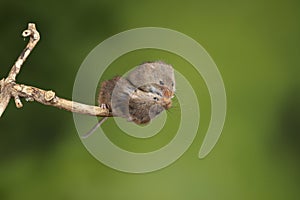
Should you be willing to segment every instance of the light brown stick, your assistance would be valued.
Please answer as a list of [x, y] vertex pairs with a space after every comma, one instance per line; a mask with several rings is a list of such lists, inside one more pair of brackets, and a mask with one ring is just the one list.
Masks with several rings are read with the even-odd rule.
[[17, 60], [11, 69], [11, 71], [10, 71], [6, 81], [10, 81], [11, 82], [16, 81], [16, 76], [18, 75], [23, 64], [40, 39], [40, 35], [38, 31], [37, 32], [36, 27], [34, 23], [29, 23], [27, 29], [23, 31], [22, 36], [25, 37], [31, 36], [27, 45], [21, 53]]
[[80, 103], [64, 99], [56, 96], [52, 90], [44, 90], [34, 87], [16, 83], [16, 76], [18, 75], [23, 64], [40, 39], [40, 36], [36, 28], [35, 24], [29, 23], [27, 28], [22, 34], [23, 37], [27, 37], [30, 36], [29, 42], [18, 58], [17, 60], [11, 69], [7, 78], [3, 78], [0, 82], [0, 117], [1, 117], [7, 106], [12, 96], [13, 97], [17, 108], [21, 108], [23, 105], [19, 97], [24, 97], [28, 101], [36, 101], [45, 105], [52, 106], [72, 112], [89, 115], [107, 117], [111, 116], [108, 109], [102, 108], [98, 106], [93, 106]]
[[53, 91], [51, 90], [46, 91], [38, 88], [21, 84], [14, 84], [11, 90], [13, 92], [11, 93], [16, 93], [18, 97], [23, 97], [29, 101], [33, 101], [33, 100], [45, 105], [56, 107], [62, 109], [72, 112], [83, 114], [85, 114], [95, 116], [108, 116], [109, 114], [108, 110], [102, 108], [98, 106], [93, 106], [80, 103], [64, 99], [64, 98], [57, 97]]

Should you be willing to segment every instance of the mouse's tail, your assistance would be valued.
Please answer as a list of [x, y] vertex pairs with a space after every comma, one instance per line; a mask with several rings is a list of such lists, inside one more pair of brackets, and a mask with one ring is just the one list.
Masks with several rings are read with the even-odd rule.
[[103, 117], [92, 129], [82, 136], [80, 137], [83, 139], [85, 139], [92, 135], [101, 125], [103, 123], [109, 118], [107, 117]]

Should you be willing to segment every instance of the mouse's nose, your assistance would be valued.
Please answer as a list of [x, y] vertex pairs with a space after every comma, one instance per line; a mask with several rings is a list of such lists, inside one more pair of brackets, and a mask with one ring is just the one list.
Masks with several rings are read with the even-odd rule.
[[163, 94], [165, 97], [172, 98], [173, 94], [174, 95], [172, 91], [168, 89], [164, 89], [163, 92]]
[[164, 98], [162, 99], [163, 103], [163, 107], [166, 109], [167, 109], [171, 108], [172, 104], [172, 102], [170, 98]]

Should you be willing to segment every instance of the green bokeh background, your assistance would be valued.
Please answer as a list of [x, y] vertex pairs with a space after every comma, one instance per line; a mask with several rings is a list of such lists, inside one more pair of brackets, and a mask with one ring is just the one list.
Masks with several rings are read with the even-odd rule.
[[[93, 158], [83, 146], [76, 132], [71, 113], [34, 103], [24, 103], [24, 108], [17, 110], [12, 101], [0, 121], [0, 199], [159, 199], [299, 199], [300, 171], [300, 82], [299, 78], [300, 24], [300, 2], [291, 0], [285, 1], [161, 1], [46, 1], [0, 1], [0, 61], [0, 78], [6, 76], [10, 68], [26, 43], [21, 37], [21, 33], [27, 26], [27, 22], [35, 22], [41, 34], [41, 40], [24, 65], [20, 74], [17, 78], [18, 82], [53, 90], [60, 96], [71, 99], [74, 79], [82, 61], [93, 48], [102, 41], [115, 34], [132, 28], [150, 26], [170, 28], [188, 35], [200, 43], [210, 54], [218, 66], [226, 87], [228, 106], [226, 123], [221, 137], [214, 149], [205, 159], [199, 160], [197, 156], [209, 122], [210, 112], [209, 94], [201, 77], [184, 59], [170, 53], [156, 50], [144, 50], [132, 52], [121, 57], [112, 64], [101, 79], [107, 79], [128, 69], [144, 61], [153, 60], [163, 60], [170, 63], [190, 81], [197, 93], [201, 110], [201, 125], [195, 141], [185, 154], [176, 162], [164, 169], [149, 174], [129, 174], [113, 170]], [[121, 134], [111, 119], [103, 126], [109, 138], [121, 147], [132, 151], [141, 152], [156, 149], [164, 145], [173, 137], [169, 134], [160, 134], [147, 140], [131, 138]], [[169, 130], [173, 130], [172, 123], [178, 123], [178, 115], [183, 105], [175, 105], [168, 113], [170, 119]]]

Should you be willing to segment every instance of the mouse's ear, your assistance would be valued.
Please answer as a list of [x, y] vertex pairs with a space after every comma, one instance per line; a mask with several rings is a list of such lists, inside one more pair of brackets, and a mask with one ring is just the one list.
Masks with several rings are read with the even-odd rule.
[[147, 84], [151, 84], [155, 83], [156, 84], [168, 87], [171, 91], [175, 91], [175, 83], [174, 70], [172, 66], [165, 63], [161, 61], [156, 61], [158, 62], [150, 62], [144, 63], [141, 65], [137, 67], [128, 73], [127, 78], [136, 88], [140, 87]]

